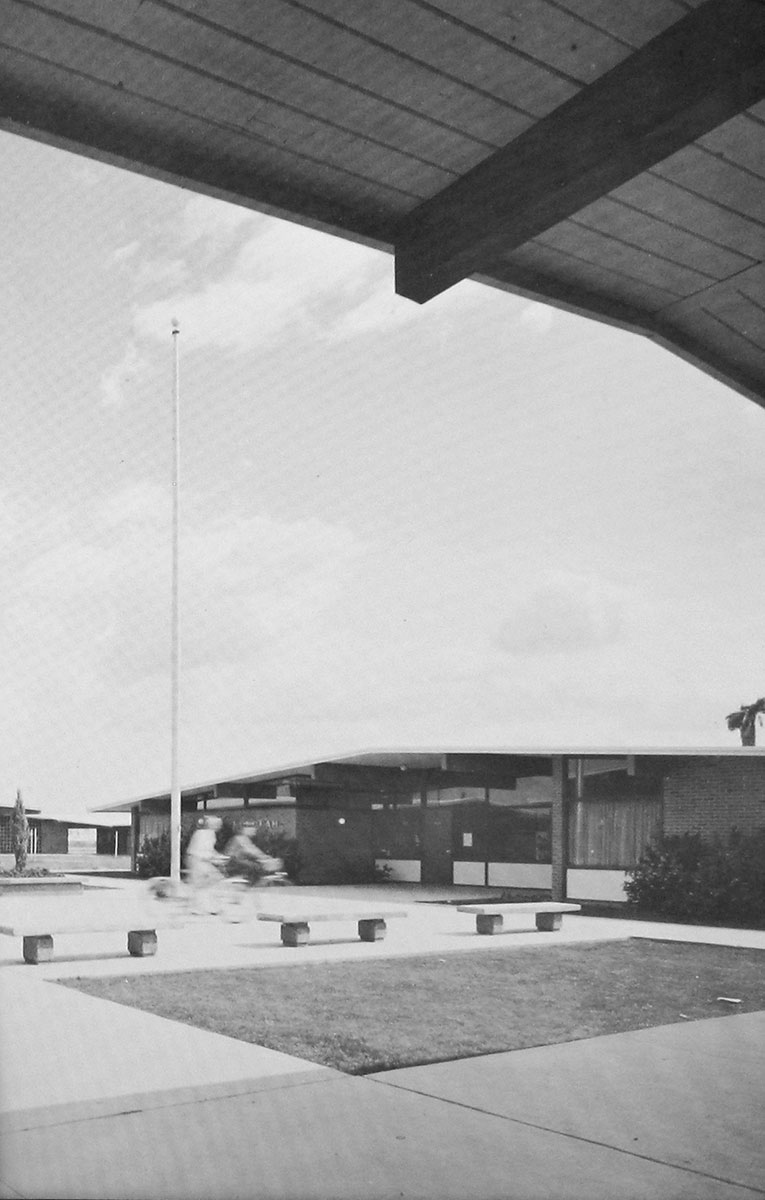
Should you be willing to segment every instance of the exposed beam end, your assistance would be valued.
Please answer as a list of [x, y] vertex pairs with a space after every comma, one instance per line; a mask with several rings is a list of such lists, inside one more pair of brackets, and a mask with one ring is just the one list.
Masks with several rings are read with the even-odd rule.
[[396, 289], [399, 294], [423, 304], [463, 278], [482, 272], [491, 274], [502, 257], [663, 160], [765, 97], [765, 3], [761, 0], [708, 0], [435, 196], [424, 201], [402, 221], [396, 241]]
[[434, 298], [464, 278], [465, 274], [458, 270], [446, 271], [437, 265], [429, 266], [417, 264], [415, 255], [411, 254], [405, 246], [397, 245], [395, 249], [395, 290], [397, 294], [422, 305]]

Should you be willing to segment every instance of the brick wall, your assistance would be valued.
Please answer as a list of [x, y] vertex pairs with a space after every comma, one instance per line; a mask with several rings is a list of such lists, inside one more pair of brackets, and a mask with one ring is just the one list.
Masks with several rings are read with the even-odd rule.
[[66, 826], [53, 821], [41, 820], [39, 825], [38, 844], [38, 854], [66, 854], [68, 850], [68, 830]]
[[694, 831], [708, 838], [726, 834], [734, 827], [743, 831], [765, 826], [765, 756], [761, 758], [742, 758], [722, 760], [700, 759], [666, 775], [664, 783], [664, 831], [667, 836]]

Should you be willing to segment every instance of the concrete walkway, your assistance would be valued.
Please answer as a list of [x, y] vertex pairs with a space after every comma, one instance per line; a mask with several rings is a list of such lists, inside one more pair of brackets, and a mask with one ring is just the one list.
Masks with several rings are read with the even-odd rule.
[[[702, 930], [568, 916], [558, 934], [539, 933], [518, 917], [516, 930], [490, 938], [477, 937], [471, 917], [439, 904], [414, 904], [409, 894], [400, 897], [408, 916], [391, 922], [385, 942], [360, 944], [346, 925], [323, 927], [315, 944], [295, 951], [280, 946], [277, 925], [225, 925], [215, 918], [199, 918], [184, 929], [162, 932], [156, 958], [130, 959], [121, 936], [61, 939], [56, 961], [35, 968], [20, 964], [17, 939], [0, 937], [0, 1197], [90, 1197], [139, 1200], [264, 1197], [282, 1200], [383, 1197], [546, 1200], [680, 1198], [719, 1200], [765, 1194], [765, 1158], [762, 1139], [765, 1013], [732, 1016], [354, 1079], [295, 1058], [56, 986], [61, 977], [289, 963], [490, 949], [568, 944], [634, 936], [665, 936], [707, 941]], [[713, 930], [714, 940], [765, 947], [765, 934]], [[83, 902], [97, 906], [105, 898], [92, 891]], [[332, 890], [337, 904], [350, 899]]]

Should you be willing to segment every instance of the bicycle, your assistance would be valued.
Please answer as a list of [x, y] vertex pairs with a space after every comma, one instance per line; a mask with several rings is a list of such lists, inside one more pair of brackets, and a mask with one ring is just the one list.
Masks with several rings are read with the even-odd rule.
[[154, 899], [160, 902], [173, 904], [177, 909], [188, 914], [199, 915], [195, 907], [203, 898], [211, 916], [216, 915], [235, 923], [241, 922], [244, 918], [247, 901], [255, 890], [267, 887], [288, 885], [292, 882], [284, 870], [282, 859], [271, 858], [264, 864], [265, 870], [259, 873], [227, 873], [230, 861], [226, 856], [218, 856], [211, 864], [218, 875], [202, 888], [192, 888], [186, 870], [182, 871], [180, 880], [176, 881], [168, 877], [154, 877], [148, 883], [149, 890]]
[[[280, 858], [269, 858], [260, 863], [260, 868], [240, 871], [235, 863], [231, 874], [226, 874], [223, 886], [223, 894], [226, 907], [225, 914], [228, 920], [235, 922], [243, 920], [248, 902], [251, 909], [256, 909], [254, 892], [264, 888], [288, 885], [292, 882], [284, 869], [284, 863]], [[223, 865], [224, 873], [229, 863]]]

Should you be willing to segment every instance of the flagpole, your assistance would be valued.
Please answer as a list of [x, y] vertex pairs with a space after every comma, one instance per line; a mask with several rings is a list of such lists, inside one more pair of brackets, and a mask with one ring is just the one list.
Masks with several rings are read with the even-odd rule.
[[179, 323], [173, 318], [172, 333], [174, 354], [172, 526], [171, 629], [171, 780], [170, 803], [170, 844], [171, 854], [170, 875], [173, 880], [180, 881], [181, 800], [179, 780], [179, 756], [178, 749], [180, 704], [179, 698], [180, 645], [179, 587], [179, 531], [180, 509], [180, 390]]

